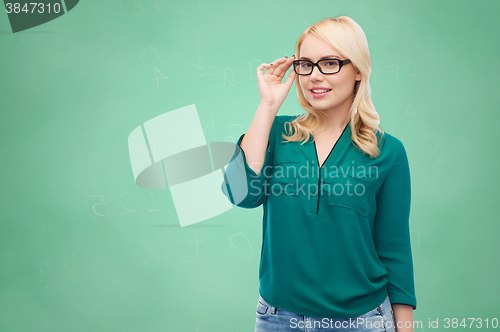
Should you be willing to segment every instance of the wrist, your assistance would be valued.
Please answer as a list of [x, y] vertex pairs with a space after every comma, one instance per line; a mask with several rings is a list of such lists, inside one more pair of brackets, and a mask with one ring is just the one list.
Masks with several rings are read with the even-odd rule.
[[258, 111], [259, 110], [268, 114], [272, 114], [275, 116], [278, 112], [281, 105], [280, 105], [273, 103], [261, 102], [258, 107]]

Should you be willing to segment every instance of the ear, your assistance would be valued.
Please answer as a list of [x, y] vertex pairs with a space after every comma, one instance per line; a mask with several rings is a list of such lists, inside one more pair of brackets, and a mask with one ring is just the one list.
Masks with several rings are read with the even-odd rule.
[[360, 72], [357, 68], [356, 81], [361, 81], [362, 77]]

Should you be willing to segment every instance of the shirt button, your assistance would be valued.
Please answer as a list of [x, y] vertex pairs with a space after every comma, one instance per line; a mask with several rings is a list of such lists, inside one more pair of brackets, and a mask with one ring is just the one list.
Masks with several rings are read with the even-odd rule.
[[380, 311], [380, 308], [378, 307], [377, 306], [377, 311], [381, 312]]

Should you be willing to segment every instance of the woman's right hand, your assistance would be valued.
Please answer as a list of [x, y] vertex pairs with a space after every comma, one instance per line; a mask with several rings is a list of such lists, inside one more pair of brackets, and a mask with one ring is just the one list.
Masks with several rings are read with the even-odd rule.
[[[262, 63], [257, 69], [257, 78], [259, 91], [261, 99], [261, 104], [279, 108], [286, 98], [296, 75], [295, 71], [292, 69], [286, 81], [282, 83], [284, 76], [295, 60], [294, 56], [288, 58], [284, 57], [276, 60], [271, 64]], [[266, 72], [262, 73], [264, 68], [266, 68]]]

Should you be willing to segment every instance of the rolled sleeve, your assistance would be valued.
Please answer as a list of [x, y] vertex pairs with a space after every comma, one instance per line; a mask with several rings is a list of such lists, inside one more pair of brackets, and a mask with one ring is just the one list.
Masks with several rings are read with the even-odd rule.
[[415, 311], [417, 305], [414, 286], [414, 277], [411, 247], [409, 222], [411, 199], [411, 184], [409, 164], [406, 152], [402, 143], [398, 140], [396, 148], [396, 157], [392, 168], [384, 181], [376, 198], [377, 206], [377, 211], [375, 216], [373, 237], [375, 246], [380, 259], [386, 268], [388, 283], [388, 293], [391, 303], [398, 303], [411, 305]]

